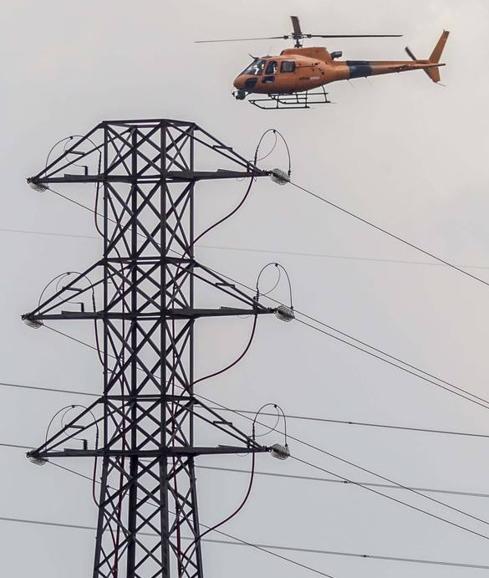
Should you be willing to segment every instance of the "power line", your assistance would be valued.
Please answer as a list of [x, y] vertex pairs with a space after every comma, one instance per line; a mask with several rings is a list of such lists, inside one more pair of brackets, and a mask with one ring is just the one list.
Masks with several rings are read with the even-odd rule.
[[[290, 479], [300, 481], [305, 481], [326, 483], [348, 485], [353, 485], [347, 480], [340, 480], [333, 478], [316, 477], [259, 471], [255, 470], [254, 474], [259, 476]], [[432, 493], [436, 493], [472, 497], [489, 498], [489, 494], [487, 493], [453, 490], [426, 488], [409, 486], [410, 489]], [[218, 471], [250, 475], [250, 470], [212, 466], [194, 466], [198, 469], [213, 471]], [[396, 485], [366, 482], [360, 482], [365, 486], [399, 490], [403, 490], [403, 488]], [[0, 443], [0, 447], [29, 450], [35, 446], [29, 446], [5, 443]], [[59, 464], [54, 464], [63, 469], [66, 469]], [[78, 473], [73, 470], [66, 470], [74, 473]]]
[[[338, 474], [336, 474], [330, 470], [291, 455], [291, 458], [298, 462], [338, 478], [356, 486], [360, 487], [373, 493], [388, 499], [400, 505], [401, 505], [445, 523], [465, 532], [475, 535], [489, 541], [489, 536], [452, 521], [439, 515], [399, 499], [379, 491], [372, 487], [367, 486]], [[443, 503], [444, 502], [440, 502], [451, 509], [457, 510], [467, 516], [479, 519], [474, 516]], [[437, 502], [438, 501], [423, 494], [419, 494], [430, 500]], [[418, 494], [416, 490], [410, 489], [404, 486], [405, 489]], [[486, 524], [488, 523], [480, 518], [479, 520]]]
[[458, 391], [468, 395], [473, 398], [484, 403], [489, 404], [489, 400], [472, 393], [467, 390], [456, 385], [448, 381], [422, 369], [393, 355], [386, 352], [381, 349], [371, 345], [366, 342], [361, 340], [326, 323], [312, 316], [300, 311], [296, 312], [306, 318], [349, 339], [360, 345], [368, 348], [377, 353], [381, 354], [391, 360], [401, 364], [424, 375]]
[[94, 393], [80, 391], [55, 388], [50, 388], [46, 387], [17, 384], [12, 383], [0, 382], [0, 386], [5, 387], [16, 388], [28, 390], [34, 390], [46, 392], [62, 393], [80, 395], [95, 397], [99, 397], [99, 395]]
[[[317, 449], [323, 453], [341, 461], [359, 469], [365, 471], [382, 479], [391, 483], [394, 483], [407, 489], [406, 487], [401, 485], [396, 482], [369, 470], [342, 458], [324, 450], [317, 448], [311, 444], [302, 441], [295, 437], [296, 440], [305, 445]], [[399, 500], [394, 500], [399, 503], [403, 503], [406, 506], [436, 518], [459, 528], [463, 530], [487, 539], [489, 539], [488, 537], [475, 531], [450, 521], [440, 516], [435, 515], [428, 512], [419, 508], [417, 508], [409, 504], [403, 502]], [[414, 490], [409, 490], [412, 492], [425, 498], [426, 499], [441, 505], [452, 510], [462, 514], [479, 521], [486, 524], [489, 524], [487, 521], [472, 515], [438, 500], [432, 498]], [[392, 497], [387, 495], [382, 494], [382, 493], [372, 489], [373, 488], [366, 488], [380, 495], [383, 495], [389, 499], [392, 499]], [[93, 212], [92, 209], [83, 205], [79, 205], [91, 212]], [[412, 373], [412, 374], [422, 378], [422, 377], [412, 372], [407, 370], [404, 367], [404, 371], [408, 371], [408, 373]], [[71, 200], [55, 191], [51, 191], [67, 199], [67, 200]], [[311, 326], [308, 324], [302, 320], [300, 320], [303, 324]], [[465, 392], [473, 397], [477, 397], [472, 394]], [[436, 386], [440, 387], [440, 385], [433, 382]], [[387, 362], [393, 365], [395, 365], [391, 362]], [[207, 268], [208, 271], [211, 271], [211, 269]], [[316, 330], [318, 328], [312, 327]], [[241, 282], [240, 285], [244, 285]], [[78, 205], [79, 203], [74, 202]], [[388, 361], [384, 359], [383, 361]], [[320, 331], [324, 333], [324, 331]], [[452, 390], [447, 390], [450, 391]], [[481, 405], [483, 404], [478, 404]], [[486, 407], [488, 406], [483, 406]], [[332, 472], [327, 472], [330, 473]], [[331, 474], [334, 475], [336, 474]]]
[[[489, 409], [489, 400], [476, 395], [463, 388], [436, 376], [418, 367], [365, 342], [326, 323], [297, 309], [294, 309], [295, 313], [300, 315], [357, 343], [355, 344], [345, 340], [338, 336], [322, 330], [300, 319], [295, 320], [338, 341], [399, 369], [460, 397]], [[254, 291], [251, 287], [224, 274], [219, 273], [223, 277], [249, 290]], [[265, 297], [276, 304], [281, 304], [281, 302], [267, 295]], [[421, 375], [410, 370], [414, 370], [425, 375]], [[372, 351], [367, 350], [360, 346], [364, 346]], [[218, 272], [207, 267], [211, 271], [218, 273]], [[432, 380], [438, 380], [439, 384]], [[455, 391], [448, 388], [456, 389]], [[403, 367], [400, 364], [407, 367]], [[479, 403], [476, 400], [483, 403]]]
[[[444, 502], [435, 499], [424, 494], [418, 489], [406, 486], [373, 471], [358, 465], [351, 461], [343, 458], [289, 434], [288, 437], [299, 443], [364, 472], [379, 478], [401, 489], [411, 492], [437, 504], [442, 506], [480, 522], [489, 525], [489, 522]], [[332, 472], [298, 458], [293, 458], [295, 459], [341, 479], [345, 482], [364, 488], [387, 498], [405, 506], [455, 526], [461, 529], [489, 540], [489, 537], [458, 524], [440, 516], [431, 513], [426, 510], [416, 507], [406, 502], [394, 498], [381, 492], [374, 490], [372, 485], [367, 485], [336, 474]], [[243, 415], [237, 410], [232, 410], [223, 406], [222, 409], [226, 409], [248, 420], [252, 420], [247, 415]], [[221, 406], [220, 404], [201, 395], [196, 395], [196, 397]], [[77, 340], [75, 341], [80, 344], [85, 344], [83, 341]]]
[[[285, 413], [285, 418], [293, 420], [297, 420], [331, 424], [346, 425], [362, 427], [376, 428], [414, 432], [467, 437], [482, 438], [489, 438], [489, 434], [484, 434], [427, 428], [394, 425], [390, 424], [381, 424], [369, 422], [362, 422], [347, 420], [342, 420], [319, 417], [289, 414]], [[244, 414], [253, 415], [257, 414], [254, 411], [238, 409], [228, 409], [218, 408], [222, 411], [237, 412]], [[264, 416], [275, 417], [275, 414], [263, 412], [260, 415]]]
[[[378, 559], [395, 561], [424, 563], [431, 564], [439, 564], [436, 561], [424, 561], [417, 559], [400, 558], [362, 554], [340, 553], [339, 552], [314, 550], [310, 549], [276, 546], [270, 546], [251, 543], [243, 540], [219, 530], [215, 530], [216, 533], [223, 535], [236, 541], [235, 545], [244, 545], [252, 547], [272, 555], [321, 575], [331, 578], [331, 576], [308, 566], [303, 565], [293, 560], [277, 555], [270, 550], [276, 549], [303, 552], [350, 556], [355, 557]], [[53, 465], [90, 481], [94, 481], [91, 478], [79, 472], [72, 470], [54, 462], [49, 462]], [[75, 525], [62, 524], [61, 527], [69, 527], [81, 529], [95, 529], [94, 527], [90, 527]], [[335, 474], [308, 462], [294, 458], [318, 469], [321, 469], [337, 477], [343, 478]], [[10, 518], [4, 518], [0, 517], [0, 520], [29, 522], [27, 521]], [[424, 512], [440, 520], [445, 520], [435, 515], [424, 511]], [[222, 541], [208, 539], [203, 541], [221, 543]], [[61, 525], [37, 521], [36, 523], [51, 525]], [[358, 483], [342, 478], [346, 481], [355, 485], [359, 485]], [[404, 503], [389, 496], [385, 496], [399, 503]], [[409, 506], [418, 511], [423, 511], [419, 507]], [[438, 562], [444, 565], [453, 565], [453, 563]], [[453, 525], [460, 528], [465, 528], [456, 524], [449, 522]], [[475, 567], [474, 565], [470, 565], [464, 564], [464, 567]], [[385, 494], [371, 490], [380, 495]], [[208, 526], [201, 524], [204, 527], [208, 528]], [[19, 447], [12, 445], [10, 447]], [[473, 533], [475, 532], [468, 530]]]
[[[321, 549], [305, 548], [260, 544], [258, 545], [270, 549], [272, 549], [314, 554], [335, 556], [366, 559], [418, 564], [435, 565], [476, 569], [489, 569], [489, 566], [479, 565], [467, 563], [461, 563], [442, 561], [414, 558], [388, 556], [369, 554], [334, 551]], [[221, 544], [234, 545], [240, 545], [242, 544], [232, 542], [213, 539], [207, 541]]]
[[[438, 377], [416, 366], [352, 336], [330, 325], [295, 308], [295, 313], [315, 322], [355, 342], [353, 343], [334, 334], [323, 330], [308, 323], [301, 319], [295, 319], [300, 323], [355, 349], [364, 353], [398, 369], [446, 391], [450, 393], [489, 410], [489, 400], [476, 395], [467, 390], [448, 381]], [[220, 275], [224, 278], [246, 289], [253, 291], [251, 287], [227, 275], [207, 267], [209, 271]], [[281, 302], [267, 295], [263, 296], [276, 304], [281, 304]]]
[[[303, 445], [339, 461], [385, 481], [400, 487], [425, 499], [435, 503], [480, 522], [489, 525], [488, 521], [473, 515], [451, 505], [431, 497], [397, 482], [387, 477], [370, 470], [316, 446], [289, 434], [288, 437]], [[323, 470], [327, 473], [351, 482], [353, 484], [385, 497], [398, 503], [449, 524], [470, 533], [489, 540], [489, 536], [480, 533], [442, 517], [392, 497], [367, 486], [363, 486], [359, 483], [337, 475], [327, 470]], [[203, 399], [208, 402], [213, 403], [226, 409], [225, 406], [200, 394], [195, 394], [195, 397]], [[248, 420], [253, 421], [251, 418], [234, 410], [229, 410]], [[78, 339], [73, 339], [78, 343], [94, 349], [94, 347]], [[63, 335], [71, 337], [61, 332], [57, 332]], [[313, 467], [321, 469], [318, 465]]]
[[[327, 328], [372, 350], [372, 351], [348, 341], [338, 336], [323, 330], [301, 319], [295, 319], [300, 323], [355, 349], [364, 353], [398, 369], [459, 397], [489, 410], [489, 400], [476, 395], [463, 388], [436, 376], [384, 351], [354, 337], [294, 308], [295, 313], [303, 316]], [[249, 290], [253, 290], [251, 287], [223, 273], [218, 273], [223, 277]], [[266, 298], [277, 304], [282, 303], [266, 294]], [[207, 267], [208, 270], [218, 274], [217, 271]], [[440, 383], [433, 381], [437, 379]]]
[[[314, 416], [298, 415], [285, 413], [285, 419], [307, 421], [311, 422], [354, 426], [380, 429], [397, 430], [409, 432], [425, 433], [474, 438], [489, 439], [489, 434], [466, 432], [450, 430], [397, 425], [334, 419]], [[68, 389], [52, 388], [0, 382], [0, 387], [6, 387], [47, 392], [61, 393], [95, 397], [100, 397], [100, 395], [95, 393]], [[250, 415], [256, 415], [256, 411], [250, 410], [226, 408], [216, 408], [211, 409], [234, 413]], [[261, 416], [276, 417], [274, 413], [261, 412]], [[84, 345], [89, 345], [76, 339], [75, 341]], [[71, 336], [60, 332], [61, 334], [71, 338]]]
[[[417, 490], [408, 487], [387, 477], [373, 471], [332, 453], [326, 450], [287, 433], [288, 438], [307, 447], [370, 475], [372, 475], [388, 483], [393, 484], [425, 499], [473, 519], [484, 524], [489, 525], [488, 521], [473, 515], [451, 505], [426, 495]], [[326, 469], [296, 457], [290, 456], [297, 461], [348, 482], [409, 508], [425, 514], [430, 517], [437, 519], [467, 532], [489, 540], [489, 536], [480, 533], [423, 509], [398, 499], [345, 477]], [[222, 407], [226, 407], [200, 394], [195, 396]], [[243, 415], [236, 411], [235, 413], [248, 420], [263, 425], [247, 416]], [[276, 429], [275, 432], [284, 434], [284, 432]]]
[[[240, 247], [217, 245], [198, 244], [198, 248], [203, 249], [236, 252], [241, 252], [265, 254], [276, 255], [285, 255], [299, 257], [306, 257], [372, 263], [379, 263], [409, 265], [414, 266], [442, 266], [442, 263], [436, 263], [425, 261], [417, 261], [402, 259], [369, 257], [350, 255], [344, 255], [330, 254], [306, 251], [295, 251], [279, 249], [267, 248]], [[39, 231], [22, 229], [6, 228], [0, 228], [0, 232], [35, 235], [97, 240], [100, 238], [93, 235], [62, 233], [47, 231]], [[489, 266], [479, 265], [460, 265], [458, 266], [470, 269], [488, 270]]]
[[[330, 478], [307, 476], [258, 471], [255, 470], [255, 475], [263, 476], [267, 477], [291, 479], [301, 481], [306, 481], [347, 485], [353, 485], [347, 480], [339, 480], [335, 478]], [[473, 497], [489, 498], [489, 493], [484, 493], [464, 491], [439, 489], [419, 487], [415, 487], [409, 486], [410, 489], [432, 493], [438, 493], [455, 495]], [[249, 475], [250, 471], [243, 469], [212, 466], [196, 466], [197, 469], [245, 474]], [[376, 487], [399, 490], [404, 489], [394, 484], [387, 484], [364, 482], [360, 482], [363, 486]]]
[[[472, 569], [489, 570], [489, 565], [467, 563], [403, 557], [390, 556], [360, 553], [344, 552], [320, 549], [253, 543], [231, 537], [231, 535], [220, 532], [221, 533], [230, 536], [232, 540], [207, 539], [203, 539], [203, 542], [223, 545], [252, 547], [278, 557], [286, 561], [318, 574], [331, 578], [332, 576], [309, 566], [300, 563], [294, 560], [277, 555], [268, 550], [288, 551], [313, 554], [355, 558], [417, 564], [434, 565]], [[96, 526], [78, 524], [12, 517], [0, 516], [0, 521], [32, 525], [39, 525], [47, 527], [57, 527], [67, 529], [87, 530], [92, 531], [96, 530]], [[153, 535], [155, 534], [140, 532], [141, 535]], [[194, 539], [187, 537], [181, 537], [186, 540]]]
[[[77, 343], [85, 346], [99, 353], [99, 351], [97, 347], [76, 338], [72, 336], [54, 328], [44, 323], [43, 326], [44, 327], [49, 330]], [[114, 358], [114, 356], [109, 354], [108, 355], [109, 357]]]
[[[362, 347], [349, 342], [333, 334], [311, 324], [301, 319], [295, 319], [299, 323], [336, 340], [385, 363], [435, 386], [441, 389], [486, 409], [489, 409], [489, 401], [474, 394], [456, 385], [445, 386], [443, 383], [450, 383], [440, 379], [441, 383], [437, 383], [434, 379], [438, 378], [431, 379], [415, 372], [419, 371], [429, 375], [424, 370], [418, 369], [415, 371], [409, 369], [412, 365], [406, 363], [407, 368]], [[451, 386], [455, 389], [450, 389]], [[389, 357], [393, 357], [386, 354]]]
[[[448, 519], [383, 493], [371, 487], [337, 474], [331, 471], [296, 457], [292, 457], [297, 461], [326, 473], [351, 484], [362, 488], [402, 505], [467, 532], [489, 540], [489, 537]], [[485, 524], [489, 524], [486, 520], [472, 515], [460, 509], [454, 507], [444, 502], [437, 500], [418, 491], [398, 483], [369, 469], [365, 468], [325, 450], [289, 434], [288, 437], [307, 447], [311, 448], [337, 460], [384, 480], [433, 502]], [[214, 400], [212, 400], [201, 395], [196, 395], [197, 398], [201, 398], [229, 410]], [[253, 421], [248, 416], [240, 414], [237, 410], [230, 410], [234, 413], [248, 420]], [[228, 535], [221, 531], [217, 530], [215, 532], [228, 536]], [[87, 345], [82, 341], [76, 339], [77, 343]], [[279, 433], [284, 433], [277, 430], [275, 430]]]
[[19, 449], [29, 450], [33, 448], [35, 446], [27, 446], [15, 444], [4, 443], [0, 443], [0, 447], [5, 447]]
[[[316, 574], [329, 578], [334, 578], [333, 576], [310, 566], [299, 562], [295, 560], [276, 553], [272, 550], [282, 548], [269, 548], [264, 545], [252, 543], [217, 529], [213, 529], [215, 533], [224, 536], [233, 540], [233, 545], [246, 546], [263, 552], [287, 562], [295, 566], [300, 567]], [[0, 520], [23, 523], [30, 523], [61, 527], [88, 530], [97, 530], [92, 526], [85, 526], [68, 524], [26, 520], [17, 518], [10, 518], [0, 517]], [[93, 479], [81, 473], [53, 462], [48, 462], [62, 469], [85, 479], [93, 483]], [[139, 532], [140, 535], [154, 536], [154, 534], [143, 532]], [[220, 542], [210, 539], [203, 539], [203, 542]], [[210, 529], [210, 527], [200, 522], [200, 526]], [[96, 483], [101, 483], [97, 481]]]
[[[299, 567], [307, 570], [316, 574], [324, 576], [326, 578], [334, 578], [333, 576], [310, 566], [279, 554], [275, 550], [284, 550], [287, 548], [272, 547], [243, 540], [221, 530], [215, 530], [213, 532], [226, 537], [236, 542], [236, 545], [245, 546], [261, 551]], [[215, 539], [204, 539], [204, 541], [212, 541], [216, 543], [222, 543], [222, 541], [217, 542]], [[209, 528], [209, 527], [201, 523], [202, 526]]]
[[291, 185], [330, 206], [344, 213], [384, 234], [425, 255], [456, 271], [477, 281], [489, 287], [489, 282], [484, 280], [481, 278], [468, 272], [460, 267], [414, 244], [399, 236], [350, 211], [314, 192], [291, 181], [290, 182]]
[[92, 530], [96, 530], [97, 527], [78, 524], [74, 524], [61, 522], [51, 522], [40, 520], [11, 517], [0, 516], [0, 520], [2, 521], [19, 523], [33, 525], [37, 525], [53, 527], [67, 528], [71, 529]]
[[[255, 470], [254, 474], [259, 476], [268, 477], [290, 479], [300, 481], [316, 482], [346, 485], [353, 485], [347, 480], [340, 480], [333, 478], [316, 477], [260, 471]], [[415, 487], [409, 486], [410, 489], [431, 493], [436, 493], [472, 497], [489, 498], [489, 493], [476, 492], [455, 490], [437, 489], [421, 487]], [[213, 471], [218, 471], [250, 475], [250, 470], [215, 466], [194, 466], [198, 469]], [[390, 489], [401, 490], [405, 489], [397, 485], [366, 482], [360, 482], [362, 485]], [[5, 443], [0, 443], [0, 447], [29, 450], [35, 447], [34, 445], [29, 446]], [[54, 464], [65, 470], [60, 464]], [[74, 473], [78, 473], [73, 470], [66, 470]]]
[[[203, 245], [198, 245], [199, 248], [214, 250], [238, 252], [243, 252], [258, 253], [274, 255], [284, 255], [298, 257], [307, 257], [351, 261], [356, 261], [370, 263], [380, 263], [437, 267], [444, 265], [441, 263], [435, 262], [406, 260], [402, 259], [366, 257], [350, 255], [341, 255], [329, 254], [305, 251], [295, 251], [275, 249], [268, 249], [245, 247], [240, 247], [216, 245]], [[489, 266], [464, 265], [460, 265], [461, 267], [475, 269], [488, 270]]]
[[[338, 341], [414, 376], [424, 381], [487, 409], [489, 409], [489, 400], [472, 393], [467, 390], [437, 376], [386, 352], [361, 340], [295, 308], [294, 312], [334, 332], [355, 342], [351, 343], [338, 336], [322, 330], [300, 319], [295, 320]], [[229, 276], [212, 269], [209, 267], [205, 267], [210, 271], [221, 276], [246, 289], [253, 291], [251, 287]], [[283, 303], [267, 295], [263, 296], [276, 304], [280, 305]]]
[[92, 239], [96, 241], [97, 237], [92, 235], [77, 234], [63, 233], [52, 232], [36, 231], [19, 229], [5, 228], [0, 228], [0, 232], [35, 235], [46, 236], [62, 237], [66, 238], [87, 239]]
[[[434, 375], [420, 368], [371, 345], [333, 327], [305, 313], [295, 309], [296, 314], [299, 314], [343, 336], [354, 341], [360, 345], [357, 345], [328, 332], [322, 330], [309, 324], [302, 320], [296, 319], [301, 323], [314, 329], [340, 342], [405, 372], [446, 391], [482, 407], [489, 410], [489, 401], [472, 393], [467, 390]], [[84, 209], [96, 215], [98, 214], [95, 210], [88, 206], [73, 200], [49, 187], [48, 186], [47, 190]], [[207, 270], [219, 275], [249, 290], [253, 291], [253, 289], [247, 285], [215, 270], [206, 266]], [[264, 296], [268, 299], [277, 304], [281, 304], [281, 302], [269, 296]], [[350, 214], [349, 212], [334, 204], [333, 206]], [[460, 271], [470, 276], [470, 274], [462, 270], [464, 269], [456, 268]], [[363, 221], [363, 219], [351, 213], [351, 215]], [[325, 202], [330, 203], [321, 197], [317, 197]], [[444, 261], [433, 256], [436, 259], [443, 263]], [[180, 256], [177, 251], [171, 251]], [[449, 266], [456, 267], [448, 263], [445, 263]], [[489, 283], [483, 282], [488, 286]], [[419, 375], [420, 372], [425, 375]], [[403, 367], [400, 364], [407, 367]]]

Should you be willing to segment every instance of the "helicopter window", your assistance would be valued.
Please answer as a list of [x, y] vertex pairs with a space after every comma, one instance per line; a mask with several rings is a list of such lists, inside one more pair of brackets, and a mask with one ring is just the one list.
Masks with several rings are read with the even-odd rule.
[[281, 69], [280, 67], [281, 72], [286, 73], [290, 73], [295, 72], [296, 67], [296, 63], [293, 61], [283, 61], [281, 64]]
[[272, 61], [269, 61], [266, 67], [265, 74], [270, 75], [276, 74], [278, 66], [277, 65], [277, 61]]
[[260, 59], [255, 59], [243, 72], [242, 74], [255, 75], [261, 75], [265, 66], [265, 61]]

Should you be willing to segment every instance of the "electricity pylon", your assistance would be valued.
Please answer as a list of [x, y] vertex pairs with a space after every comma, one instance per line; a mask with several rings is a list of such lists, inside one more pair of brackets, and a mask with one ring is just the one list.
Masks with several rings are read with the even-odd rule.
[[[86, 198], [94, 203], [95, 224], [103, 239], [103, 257], [84, 272], [58, 279], [54, 294], [22, 318], [31, 326], [38, 327], [55, 320], [88, 320], [94, 323], [99, 354], [103, 365], [103, 395], [28, 456], [36, 463], [69, 456], [95, 458], [101, 468], [96, 543], [93, 577], [166, 578], [172, 576], [198, 578], [203, 576], [194, 461], [197, 456], [271, 451], [198, 400], [194, 394], [194, 328], [196, 319], [250, 314], [254, 316], [278, 312], [262, 306], [257, 300], [194, 259], [194, 186], [201, 181], [259, 177], [268, 175], [192, 122], [169, 120], [124, 120], [103, 122], [81, 138], [67, 140], [64, 152], [28, 182], [37, 190], [55, 189], [61, 184], [91, 184]], [[216, 289], [234, 304], [215, 309], [195, 306], [196, 283]], [[225, 445], [197, 445], [195, 432], [197, 421], [226, 436]], [[197, 168], [214, 165], [216, 158], [230, 168]]]

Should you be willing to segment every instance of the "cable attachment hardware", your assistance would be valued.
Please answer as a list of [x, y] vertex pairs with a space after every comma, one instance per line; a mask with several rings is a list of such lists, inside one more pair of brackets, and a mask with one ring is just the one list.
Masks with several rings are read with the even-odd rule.
[[48, 188], [48, 187], [28, 177], [27, 182], [31, 188], [37, 192], [44, 192], [49, 189]]
[[295, 314], [293, 308], [285, 305], [280, 305], [280, 306], [276, 308], [275, 313], [276, 317], [280, 320], [286, 322], [290, 322], [294, 320], [295, 318]]
[[26, 456], [29, 461], [35, 465], [39, 466], [43, 466], [50, 461], [46, 458], [43, 458], [39, 456], [37, 456], [31, 452], [27, 452], [29, 453], [26, 453]]
[[[256, 293], [255, 300], [259, 303], [260, 295], [267, 296], [277, 288], [281, 279], [282, 272], [285, 274], [288, 286], [290, 305], [279, 304], [277, 308], [274, 311], [277, 318], [285, 322], [289, 322], [295, 319], [292, 295], [292, 288], [290, 278], [285, 268], [280, 264], [275, 261], [264, 266], [261, 270], [257, 278], [256, 285]], [[276, 282], [272, 288], [266, 292], [260, 292], [260, 281], [262, 276], [266, 269], [274, 266], [278, 274]], [[274, 301], [280, 303], [275, 298]]]
[[280, 185], [285, 185], [289, 183], [290, 181], [290, 172], [288, 173], [279, 168], [275, 168], [270, 171], [270, 176], [273, 182]]
[[[287, 141], [281, 132], [276, 129], [267, 129], [262, 135], [256, 148], [253, 164], [256, 164], [268, 158], [274, 151], [277, 145], [278, 137], [282, 140], [286, 150], [288, 163], [287, 171], [277, 168], [275, 168], [266, 172], [276, 184], [285, 185], [290, 182], [292, 169], [291, 164], [291, 154]], [[258, 154], [264, 140], [270, 133], [274, 136], [274, 142], [270, 150], [263, 156], [259, 158]]]
[[44, 325], [41, 321], [33, 319], [27, 315], [23, 315], [22, 318], [23, 322], [29, 327], [33, 329], [38, 329], [40, 328]]
[[[284, 424], [284, 444], [276, 443], [268, 448], [271, 455], [277, 459], [284, 460], [291, 456], [287, 441], [287, 426], [285, 413], [281, 407], [274, 403], [266, 403], [258, 410], [253, 421], [252, 430], [252, 438], [255, 442], [256, 437], [261, 437], [265, 435], [268, 435], [276, 431], [280, 420], [282, 419]], [[267, 407], [273, 407], [277, 413], [277, 420], [273, 426], [269, 426], [256, 421], [260, 415]], [[256, 433], [256, 427], [257, 423], [260, 425], [264, 425], [269, 430], [259, 436]], [[269, 413], [264, 415], [270, 415]]]
[[277, 443], [270, 447], [270, 452], [272, 456], [273, 457], [280, 460], [285, 460], [291, 456], [289, 448], [287, 444], [283, 445]]

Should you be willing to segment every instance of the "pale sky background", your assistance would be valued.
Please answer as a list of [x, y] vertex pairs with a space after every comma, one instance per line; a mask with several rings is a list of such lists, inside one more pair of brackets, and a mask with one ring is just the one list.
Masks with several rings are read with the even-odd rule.
[[[272, 126], [283, 132], [291, 148], [294, 180], [420, 245], [465, 266], [489, 267], [488, 197], [489, 5], [486, 0], [293, 1], [102, 1], [4, 0], [1, 4], [2, 29], [1, 152], [3, 203], [0, 228], [94, 236], [92, 216], [51, 195], [35, 193], [24, 181], [42, 167], [51, 144], [66, 135], [85, 133], [101, 120], [119, 118], [182, 118], [195, 121], [251, 159], [261, 133]], [[293, 189], [261, 180], [238, 215], [207, 237], [206, 245], [270, 250], [269, 254], [199, 248], [198, 259], [251, 285], [263, 263], [278, 259], [290, 273], [297, 308], [487, 398], [488, 288], [443, 267], [276, 254], [280, 251], [308, 252], [347, 257], [422, 261], [426, 258]], [[262, 318], [251, 352], [234, 370], [202, 386], [202, 393], [230, 406], [253, 409], [271, 400], [291, 414], [489, 433], [488, 412], [300, 326]], [[252, 496], [242, 513], [223, 530], [250, 541], [351, 552], [489, 564], [486, 541], [353, 487], [257, 476]], [[330, 85], [330, 96], [337, 104], [306, 111], [265, 112], [231, 98], [232, 78], [250, 62], [249, 54], [275, 53], [288, 46], [284, 40], [197, 46], [196, 39], [286, 34], [290, 28], [289, 14], [300, 15], [304, 31], [314, 33], [404, 33], [403, 39], [330, 41], [329, 47], [352, 59], [402, 58], [405, 43], [421, 58], [428, 56], [444, 27], [452, 32], [445, 52], [444, 87], [434, 86], [422, 72]], [[44, 330], [34, 332], [20, 322], [20, 314], [32, 309], [44, 284], [58, 272], [87, 268], [100, 254], [100, 242], [94, 239], [0, 232], [2, 273], [1, 382], [101, 391], [101, 372], [95, 353]], [[404, 484], [487, 492], [487, 440], [288, 421], [289, 432]], [[53, 467], [35, 468], [19, 450], [1, 448], [0, 515], [90, 525], [97, 521], [89, 483]], [[13, 577], [85, 578], [92, 575], [94, 532], [0, 523], [2, 575]], [[0, 442], [29, 445], [41, 442], [49, 419], [62, 405], [87, 402], [83, 397], [0, 388]], [[396, 578], [467, 578], [482, 571], [288, 553], [292, 557], [337, 577]], [[310, 574], [266, 555], [243, 548], [204, 545], [205, 574], [214, 578], [256, 575], [289, 578]], [[197, 326], [197, 374], [219, 368], [240, 353], [249, 335], [250, 320], [204, 321]], [[241, 499], [248, 480], [244, 475], [199, 471], [200, 519], [209, 525], [225, 517]], [[219, 184], [197, 191], [198, 226], [202, 228], [232, 208], [242, 194], [244, 183]], [[293, 454], [356, 480], [369, 478], [292, 442]], [[482, 518], [489, 519], [488, 499], [438, 495], [434, 496]], [[265, 455], [257, 460], [257, 469], [314, 476], [319, 473], [291, 462], [280, 463]], [[489, 535], [488, 526], [432, 507], [401, 491], [392, 494]], [[203, 459], [200, 463], [243, 468], [249, 464], [245, 458]], [[93, 341], [90, 330], [66, 321], [60, 329]], [[286, 166], [286, 155], [280, 145], [263, 167]], [[73, 198], [92, 204], [92, 191], [71, 188]], [[89, 474], [89, 463], [75, 462], [65, 464]], [[469, 270], [489, 280], [489, 270]]]

